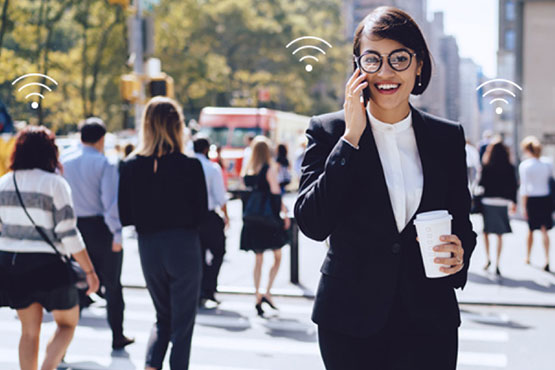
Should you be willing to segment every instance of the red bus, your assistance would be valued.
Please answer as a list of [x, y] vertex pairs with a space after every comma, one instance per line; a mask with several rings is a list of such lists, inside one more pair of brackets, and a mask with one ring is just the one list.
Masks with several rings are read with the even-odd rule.
[[309, 123], [309, 117], [296, 114], [263, 108], [204, 107], [200, 113], [199, 122], [201, 132], [209, 137], [212, 144], [222, 147], [221, 155], [226, 164], [225, 170], [228, 176], [228, 190], [232, 191], [243, 189], [240, 173], [243, 163], [243, 155], [246, 144], [245, 142], [248, 135], [263, 135], [269, 137], [275, 145], [282, 143], [288, 146], [289, 161], [293, 163], [293, 156], [296, 151], [299, 141], [299, 137], [304, 135]]

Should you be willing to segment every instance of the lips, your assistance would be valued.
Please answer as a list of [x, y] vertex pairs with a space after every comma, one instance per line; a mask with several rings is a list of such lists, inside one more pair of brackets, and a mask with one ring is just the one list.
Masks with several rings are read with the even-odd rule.
[[374, 84], [374, 85], [379, 93], [387, 95], [393, 94], [398, 91], [401, 85], [401, 84], [390, 82], [380, 82], [382, 83], [378, 83]]

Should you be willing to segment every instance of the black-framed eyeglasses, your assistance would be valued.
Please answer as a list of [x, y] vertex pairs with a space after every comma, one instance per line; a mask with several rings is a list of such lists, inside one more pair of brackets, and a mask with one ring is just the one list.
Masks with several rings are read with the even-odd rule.
[[386, 55], [381, 55], [374, 51], [368, 51], [360, 56], [353, 56], [358, 67], [363, 71], [367, 73], [375, 73], [379, 71], [383, 63], [383, 57], [387, 56], [388, 63], [393, 70], [401, 72], [409, 68], [411, 64], [413, 56], [416, 56], [416, 53], [412, 53], [408, 50], [403, 48], [401, 49], [397, 49]]

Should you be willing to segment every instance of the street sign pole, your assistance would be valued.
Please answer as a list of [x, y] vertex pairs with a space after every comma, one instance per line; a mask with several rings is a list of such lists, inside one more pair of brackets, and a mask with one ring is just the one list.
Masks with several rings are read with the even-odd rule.
[[144, 73], [143, 29], [142, 24], [142, 7], [141, 0], [134, 0], [136, 12], [133, 20], [132, 41], [134, 55], [133, 68], [136, 75], [139, 76], [140, 84], [139, 97], [134, 105], [135, 119], [135, 128], [138, 132], [140, 128], [143, 110], [143, 105], [145, 97], [143, 77]]

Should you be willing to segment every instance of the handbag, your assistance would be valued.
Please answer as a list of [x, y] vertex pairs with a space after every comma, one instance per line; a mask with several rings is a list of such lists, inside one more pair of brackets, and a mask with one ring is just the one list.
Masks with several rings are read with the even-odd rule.
[[17, 196], [22, 207], [25, 213], [43, 240], [53, 249], [55, 253], [62, 261], [67, 269], [68, 283], [73, 284], [78, 290], [88, 290], [88, 285], [85, 272], [76, 261], [72, 260], [68, 257], [61, 254], [46, 234], [43, 229], [36, 224], [28, 212], [25, 206], [20, 192], [17, 185], [15, 170], [13, 176], [13, 180]]
[[246, 223], [257, 226], [277, 228], [281, 228], [283, 222], [276, 211], [275, 204], [279, 204], [281, 202], [280, 195], [258, 190], [254, 190], [246, 194], [244, 198], [243, 219], [244, 223]]

